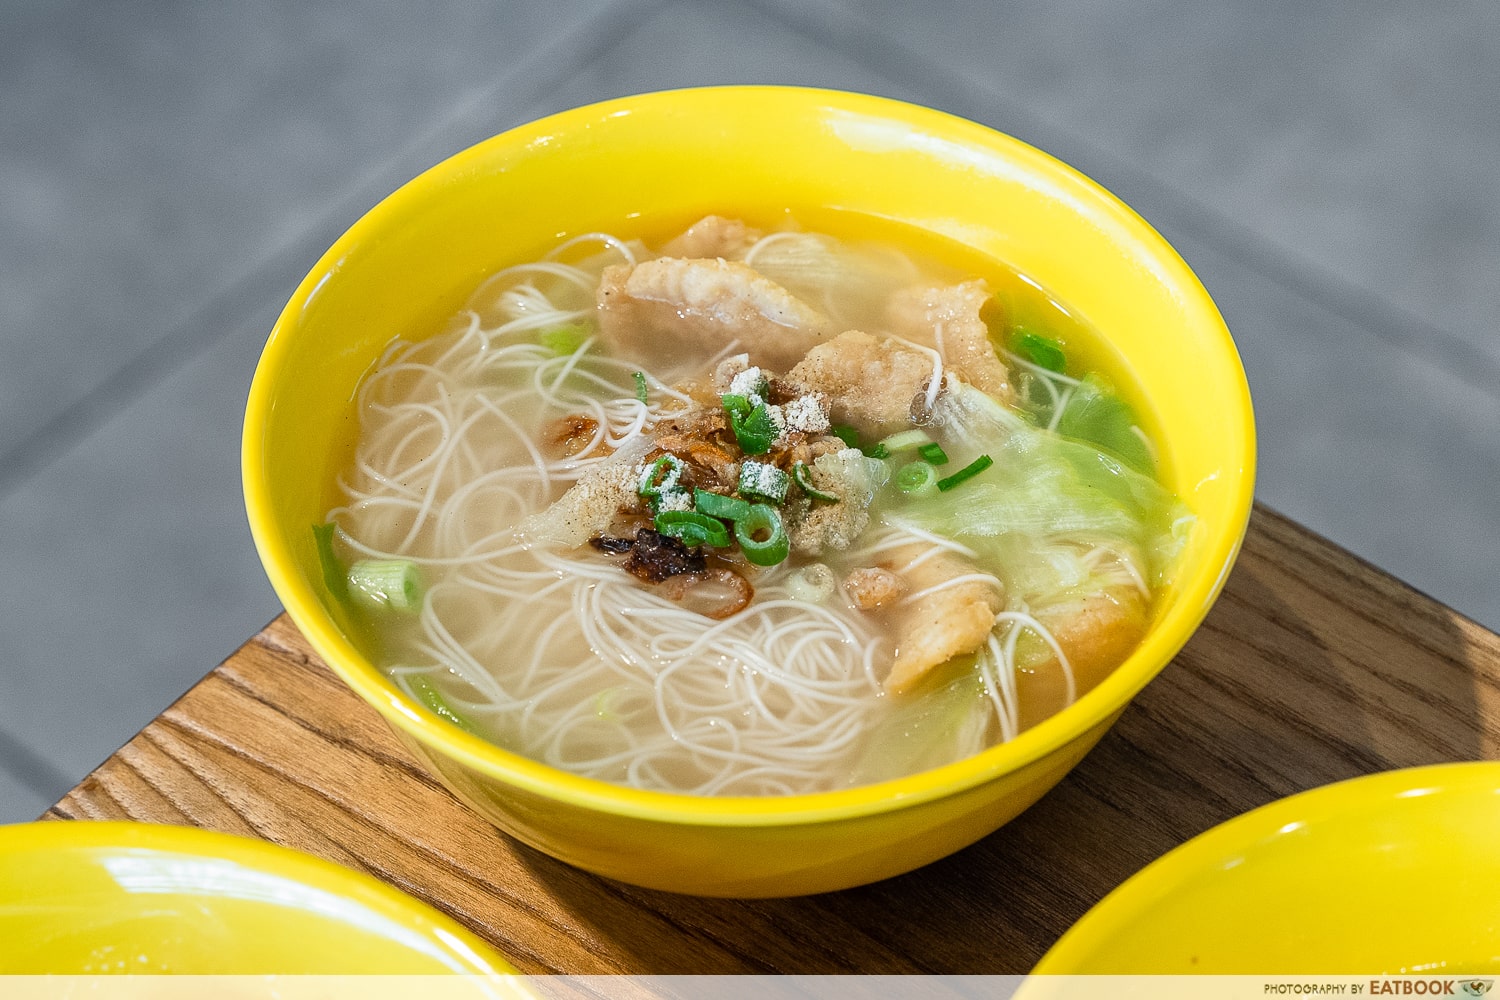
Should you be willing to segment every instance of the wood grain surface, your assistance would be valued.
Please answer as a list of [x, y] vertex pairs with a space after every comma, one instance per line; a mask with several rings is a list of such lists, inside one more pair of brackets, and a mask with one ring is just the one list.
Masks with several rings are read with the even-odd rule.
[[1203, 627], [1072, 774], [1024, 815], [975, 845], [934, 865], [875, 885], [816, 897], [751, 901], [697, 899], [635, 888], [574, 870], [504, 836], [462, 806], [410, 758], [380, 718], [323, 666], [285, 616], [271, 623], [48, 811], [56, 819], [125, 819], [197, 826], [264, 838], [370, 873], [450, 913], [532, 973], [1024, 973], [1068, 926], [1115, 885], [1170, 848], [1225, 819], [1290, 793], [1369, 772], [1435, 762], [1493, 758], [1500, 749], [1500, 638], [1274, 513], [1257, 508], [1237, 567]]

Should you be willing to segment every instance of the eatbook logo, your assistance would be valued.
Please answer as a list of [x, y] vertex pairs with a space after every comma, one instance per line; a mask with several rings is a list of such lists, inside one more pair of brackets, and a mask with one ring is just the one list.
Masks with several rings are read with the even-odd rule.
[[[1452, 978], [1435, 978], [1429, 979], [1401, 977], [1399, 978], [1369, 979], [1367, 992], [1371, 995], [1396, 995], [1408, 997], [1427, 996], [1458, 996], [1483, 997], [1491, 992], [1495, 979], [1478, 979], [1460, 980]], [[1355, 985], [1353, 993], [1365, 992], [1361, 986]]]

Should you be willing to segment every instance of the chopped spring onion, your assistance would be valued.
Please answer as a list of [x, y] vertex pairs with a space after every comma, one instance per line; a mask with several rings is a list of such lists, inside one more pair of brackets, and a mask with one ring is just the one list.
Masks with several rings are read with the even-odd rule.
[[932, 442], [918, 447], [918, 453], [922, 459], [934, 465], [944, 465], [949, 461], [949, 457], [939, 444]]
[[632, 373], [635, 384], [635, 392], [636, 398], [640, 403], [644, 405], [648, 403], [648, 386], [646, 377], [644, 373], [640, 371], [636, 371]]
[[941, 480], [937, 484], [937, 490], [945, 492], [951, 490], [965, 481], [977, 475], [993, 465], [993, 460], [988, 454], [980, 456], [962, 469], [950, 476]]
[[765, 454], [778, 435], [779, 431], [764, 402], [752, 406], [746, 396], [727, 394], [721, 397], [731, 429], [742, 449], [749, 455]]
[[668, 511], [689, 511], [693, 509], [694, 502], [692, 497], [687, 490], [675, 487], [671, 489], [664, 489], [657, 495], [648, 498], [648, 503], [654, 515]]
[[558, 356], [573, 355], [587, 340], [590, 332], [581, 324], [568, 324], [543, 331], [539, 336], [539, 343]]
[[1040, 367], [1050, 371], [1061, 373], [1065, 371], [1066, 357], [1057, 341], [1034, 333], [1030, 331], [1022, 330], [1015, 339], [1015, 347], [1018, 354]]
[[779, 504], [784, 502], [791, 479], [785, 472], [773, 465], [749, 460], [741, 463], [738, 487], [738, 492], [745, 497], [773, 502]]
[[858, 448], [858, 433], [854, 428], [848, 425], [835, 425], [830, 428], [830, 433], [842, 441], [847, 447], [854, 448]]
[[812, 484], [809, 466], [802, 462], [795, 462], [793, 468], [793, 478], [799, 488], [810, 498], [830, 502], [839, 502], [838, 496], [819, 489]]
[[894, 476], [894, 483], [902, 493], [913, 495], [924, 495], [935, 491], [938, 481], [937, 472], [933, 465], [926, 461], [914, 461], [902, 467]]
[[[638, 483], [637, 491], [642, 497], [657, 497], [676, 489], [684, 467], [682, 461], [674, 455], [666, 454], [656, 459], [650, 466], [645, 469]], [[656, 479], [659, 473], [662, 479]]]
[[693, 511], [663, 511], [655, 517], [654, 528], [663, 535], [677, 538], [690, 548], [706, 543], [715, 547], [726, 547], [730, 541], [728, 531], [722, 523], [712, 517]]
[[464, 718], [455, 712], [447, 703], [431, 680], [422, 675], [411, 675], [406, 678], [407, 685], [413, 694], [430, 710], [441, 719], [471, 733], [475, 732], [473, 726]]
[[415, 611], [420, 607], [423, 590], [421, 574], [415, 563], [402, 559], [368, 559], [358, 561], [349, 567], [347, 575], [348, 592], [357, 603], [371, 610]]
[[882, 459], [889, 457], [891, 453], [884, 443], [877, 443], [876, 445], [864, 450], [864, 454], [869, 458]]
[[763, 504], [756, 504], [751, 506], [746, 516], [735, 523], [735, 535], [747, 560], [756, 565], [767, 566], [778, 564], [786, 558], [789, 552], [789, 540], [785, 532], [780, 516], [774, 508]]
[[729, 393], [720, 397], [726, 413], [732, 420], [742, 420], [751, 413], [752, 406], [748, 398], [744, 395]]
[[764, 401], [769, 395], [769, 383], [763, 371], [757, 367], [753, 367], [740, 372], [732, 379], [730, 389], [731, 393], [750, 400], [758, 399]]
[[747, 514], [751, 505], [741, 498], [726, 496], [695, 488], [694, 495], [694, 507], [698, 513], [735, 522]]
[[315, 524], [312, 528], [326, 587], [336, 599], [343, 600], [347, 595], [347, 582], [344, 571], [334, 550], [333, 541], [337, 526], [332, 523]]
[[892, 454], [920, 446], [931, 442], [930, 436], [923, 430], [914, 428], [894, 433], [883, 439], [880, 443]]

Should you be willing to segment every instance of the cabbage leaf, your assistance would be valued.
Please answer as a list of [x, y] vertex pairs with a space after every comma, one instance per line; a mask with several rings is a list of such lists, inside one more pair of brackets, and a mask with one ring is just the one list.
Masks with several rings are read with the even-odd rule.
[[1089, 549], [1101, 547], [1138, 558], [1153, 584], [1159, 582], [1184, 540], [1191, 517], [1180, 502], [1152, 478], [1091, 443], [1039, 429], [975, 388], [965, 387], [940, 399], [933, 419], [960, 449], [992, 455], [994, 466], [953, 491], [911, 501], [894, 511], [902, 520], [986, 551], [1003, 569], [1007, 584], [1029, 603], [1083, 587], [1092, 572], [1083, 557]]

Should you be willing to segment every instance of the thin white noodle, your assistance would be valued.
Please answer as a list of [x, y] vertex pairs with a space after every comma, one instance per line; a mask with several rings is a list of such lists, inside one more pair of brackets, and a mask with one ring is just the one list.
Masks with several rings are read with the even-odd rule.
[[1138, 425], [1132, 424], [1129, 429], [1142, 443], [1146, 448], [1149, 456], [1153, 465], [1159, 464], [1159, 454], [1155, 444]]
[[1081, 380], [1042, 367], [1009, 351], [1002, 351], [1006, 358], [1017, 365], [1049, 382], [1054, 381], [1069, 386], [1078, 386]]
[[937, 350], [913, 342], [891, 334], [890, 339], [929, 356], [933, 363], [933, 373], [928, 383], [925, 398], [925, 411], [931, 411], [944, 384], [944, 360], [942, 354]]
[[918, 591], [905, 595], [899, 603], [906, 604], [912, 603], [940, 592], [970, 583], [981, 583], [992, 586], [1003, 593], [1005, 588], [997, 578], [990, 574], [977, 572], [955, 576]]
[[1055, 406], [1047, 427], [1047, 431], [1056, 432], [1062, 417], [1075, 391], [1075, 387], [1070, 386], [1062, 392], [1058, 402]]
[[746, 251], [741, 261], [748, 266], [753, 266], [755, 258], [767, 247], [782, 242], [802, 241], [808, 238], [808, 234], [792, 231], [783, 231], [769, 234], [760, 238]]
[[546, 255], [548, 260], [555, 260], [559, 258], [568, 250], [578, 245], [588, 242], [597, 242], [602, 243], [625, 258], [626, 262], [633, 266], [637, 263], [635, 254], [624, 241], [610, 234], [601, 232], [590, 232], [571, 238], [552, 250]]
[[1072, 704], [1076, 699], [1076, 684], [1074, 674], [1069, 660], [1054, 636], [1041, 622], [1028, 613], [1021, 611], [1009, 610], [1000, 612], [997, 616], [997, 623], [1014, 623], [1016, 632], [1023, 628], [1032, 630], [1050, 647], [1056, 657], [1065, 682], [1065, 692], [1066, 704]]

